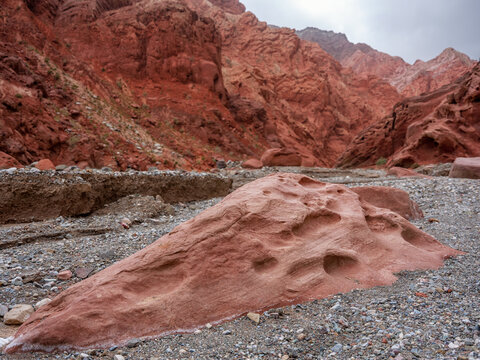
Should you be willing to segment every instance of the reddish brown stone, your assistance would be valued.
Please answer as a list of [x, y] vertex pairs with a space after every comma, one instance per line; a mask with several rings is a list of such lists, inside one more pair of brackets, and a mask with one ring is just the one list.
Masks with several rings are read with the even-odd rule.
[[38, 162], [35, 166], [37, 169], [42, 170], [55, 170], [55, 166], [51, 160], [47, 159], [43, 159], [39, 161]]
[[453, 178], [461, 178], [480, 179], [480, 156], [475, 158], [459, 158], [455, 159], [450, 172], [449, 176]]
[[289, 149], [274, 148], [269, 150], [265, 151], [261, 158], [261, 162], [266, 166], [301, 166], [302, 160], [301, 156], [293, 150]]
[[80, 267], [75, 269], [75, 273], [78, 278], [83, 279], [87, 278], [90, 275], [94, 269], [91, 267]]
[[[69, 280], [72, 276], [73, 275], [71, 271], [69, 270], [65, 270], [58, 273], [57, 278], [60, 280]], [[77, 275], [78, 277], [78, 274]]]
[[250, 159], [246, 161], [245, 160], [242, 164], [242, 167], [248, 169], [261, 169], [263, 166], [263, 162], [257, 159]]
[[359, 195], [361, 200], [369, 203], [377, 207], [385, 208], [397, 213], [408, 220], [414, 220], [423, 218], [423, 213], [417, 203], [410, 199], [408, 193], [400, 189], [377, 186], [372, 187], [369, 186], [365, 187], [357, 187], [350, 189]]
[[125, 344], [131, 338], [154, 337], [181, 332], [190, 332], [208, 323], [220, 322], [248, 313], [319, 298], [354, 289], [390, 284], [396, 280], [394, 273], [404, 270], [439, 268], [443, 263], [443, 259], [460, 253], [441, 244], [394, 212], [373, 206], [343, 185], [322, 183], [302, 175], [280, 173], [257, 180], [235, 191], [218, 204], [177, 227], [170, 233], [142, 250], [62, 292], [50, 303], [42, 307], [21, 327], [6, 352], [110, 347], [114, 344]]

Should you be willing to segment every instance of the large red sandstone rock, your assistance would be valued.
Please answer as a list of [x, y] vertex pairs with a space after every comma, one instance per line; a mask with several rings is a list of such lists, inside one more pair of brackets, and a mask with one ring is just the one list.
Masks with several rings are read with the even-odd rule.
[[248, 160], [247, 160], [242, 163], [242, 167], [248, 169], [261, 169], [263, 166], [263, 162], [257, 159], [250, 159]]
[[390, 116], [368, 127], [358, 134], [337, 162], [337, 166], [349, 167], [374, 165], [379, 158], [388, 158], [388, 166], [410, 167], [415, 164], [421, 165], [452, 162], [458, 157], [480, 157], [480, 64], [477, 64], [470, 72], [453, 83], [431, 93], [406, 99], [395, 106]]
[[293, 150], [289, 149], [274, 148], [269, 150], [265, 151], [261, 158], [261, 162], [266, 166], [300, 166], [302, 162], [301, 156]]
[[480, 179], [480, 156], [475, 158], [459, 158], [455, 159], [450, 172], [449, 176], [453, 178], [461, 178]]
[[367, 186], [365, 187], [357, 187], [350, 189], [359, 195], [361, 200], [380, 208], [386, 208], [399, 214], [408, 220], [423, 219], [423, 213], [417, 203], [410, 199], [408, 193], [400, 189], [377, 186]]
[[363, 201], [356, 193], [341, 185], [322, 183], [299, 174], [275, 174], [248, 184], [229, 195], [220, 203], [181, 225], [148, 247], [64, 291], [50, 303], [42, 307], [21, 327], [6, 352], [41, 350], [48, 351], [71, 348], [106, 347], [127, 342], [131, 338], [153, 337], [179, 332], [189, 332], [207, 323], [220, 322], [246, 313], [309, 300], [359, 288], [390, 284], [396, 279], [394, 273], [403, 270], [439, 268], [445, 258], [460, 253], [441, 244], [415, 227], [398, 214]]
[[307, 28], [296, 33], [303, 39], [318, 43], [321, 47], [337, 59], [343, 66], [351, 68], [359, 75], [375, 75], [387, 81], [399, 91], [403, 96], [414, 96], [433, 91], [454, 81], [472, 68], [476, 64], [468, 56], [451, 48], [447, 48], [435, 58], [426, 62], [418, 60], [412, 65], [408, 64], [401, 57], [393, 56], [378, 51], [363, 43], [355, 44], [351, 43], [344, 34], [321, 30], [314, 28]]
[[38, 162], [35, 166], [37, 169], [42, 170], [55, 170], [55, 166], [51, 160], [47, 159], [43, 159], [39, 161]]

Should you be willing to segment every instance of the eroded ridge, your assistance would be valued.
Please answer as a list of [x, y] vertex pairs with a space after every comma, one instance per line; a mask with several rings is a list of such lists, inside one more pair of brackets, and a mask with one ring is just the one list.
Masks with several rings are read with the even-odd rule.
[[227, 196], [223, 201], [176, 228], [170, 233], [144, 249], [64, 291], [49, 304], [42, 307], [21, 327], [6, 351], [11, 352], [38, 350], [51, 351], [68, 348], [78, 349], [123, 344], [132, 338], [145, 338], [180, 332], [192, 331], [208, 323], [215, 323], [253, 311], [305, 301], [352, 289], [391, 284], [395, 279], [394, 273], [403, 270], [436, 268], [442, 265], [444, 258], [460, 253], [441, 244], [409, 223], [405, 218], [388, 209], [376, 207], [351, 190], [341, 185], [322, 183], [297, 174], [274, 174], [246, 185]]

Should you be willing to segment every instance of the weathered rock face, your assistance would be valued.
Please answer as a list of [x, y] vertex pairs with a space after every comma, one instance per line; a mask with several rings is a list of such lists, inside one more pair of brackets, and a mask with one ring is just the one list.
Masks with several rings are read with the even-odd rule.
[[159, 336], [172, 333], [191, 331], [207, 323], [217, 322], [253, 311], [304, 301], [358, 288], [389, 284], [396, 280], [393, 273], [403, 270], [435, 268], [441, 266], [444, 258], [458, 253], [419, 230], [398, 214], [372, 205], [344, 186], [321, 183], [302, 175], [277, 174], [253, 182], [235, 191], [218, 204], [176, 228], [172, 232], [141, 251], [66, 290], [51, 302], [41, 308], [21, 327], [6, 351], [10, 352], [40, 350], [50, 351], [62, 348], [106, 347], [125, 342], [132, 338]]
[[356, 77], [351, 70], [346, 70], [316, 45], [301, 41], [292, 30], [271, 28], [260, 22], [236, 0], [170, 0], [160, 1], [138, 0], [48, 0], [26, 1], [4, 0], [0, 25], [3, 42], [0, 46], [0, 90], [3, 95], [0, 105], [0, 149], [24, 165], [45, 157], [57, 164], [103, 167], [145, 169], [152, 165], [162, 168], [207, 168], [215, 165], [214, 158], [246, 159], [260, 156], [267, 149], [277, 147], [293, 148], [305, 164], [332, 166], [356, 132], [388, 113], [399, 97], [395, 89], [376, 77]]
[[471, 71], [450, 85], [428, 94], [417, 97], [408, 98], [395, 106], [392, 115], [382, 120], [360, 132], [336, 164], [340, 166], [362, 166], [373, 165], [381, 157], [389, 159], [388, 165], [405, 167], [409, 167], [415, 164], [425, 164], [453, 162], [457, 157], [480, 157], [480, 65], [477, 64]]
[[307, 28], [296, 33], [303, 39], [318, 43], [322, 48], [333, 56], [344, 66], [352, 69], [358, 74], [364, 75], [371, 74], [387, 81], [403, 95], [409, 97], [436, 90], [443, 86], [451, 83], [471, 69], [476, 63], [466, 55], [448, 47], [437, 57], [426, 62], [417, 60], [412, 66], [399, 57], [380, 52], [363, 43], [355, 44], [351, 43], [344, 34], [321, 30], [314, 28]]
[[480, 157], [475, 158], [456, 158], [450, 171], [449, 176], [455, 178], [463, 178], [480, 179]]
[[3, 152], [0, 152], [0, 169], [8, 169], [14, 167], [21, 168], [23, 167], [16, 159], [9, 155]]
[[[300, 40], [292, 29], [268, 27], [266, 23], [259, 21], [250, 11], [236, 16], [226, 14], [215, 7], [209, 6], [208, 0], [187, 0], [188, 5], [206, 17], [213, 18], [222, 37], [222, 68], [225, 87], [228, 93], [237, 97], [236, 103], [252, 104], [256, 108], [260, 105], [265, 111], [257, 116], [245, 116], [248, 120], [243, 122], [246, 134], [252, 133], [265, 139], [268, 144], [261, 151], [270, 148], [290, 148], [301, 156], [303, 163], [311, 165], [332, 166], [354, 134], [367, 124], [382, 116], [381, 114], [400, 98], [397, 92], [385, 82], [373, 76], [358, 77], [350, 70], [346, 70], [316, 44]], [[240, 105], [233, 107], [241, 109]]]

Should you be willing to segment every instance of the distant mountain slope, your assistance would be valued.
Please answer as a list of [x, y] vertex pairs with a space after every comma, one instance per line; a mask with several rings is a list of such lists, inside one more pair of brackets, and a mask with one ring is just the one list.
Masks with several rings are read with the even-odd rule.
[[408, 167], [418, 164], [427, 164], [447, 162], [451, 162], [457, 157], [475, 157], [480, 156], [480, 62], [472, 70], [453, 83], [445, 86], [430, 93], [405, 99], [395, 106], [390, 116], [368, 127], [357, 135], [346, 151], [340, 158], [336, 165], [344, 167], [354, 167], [374, 165], [378, 159], [383, 158], [388, 159], [388, 165]]
[[447, 48], [438, 57], [426, 62], [418, 60], [412, 65], [405, 62], [402, 58], [377, 51], [368, 45], [362, 43], [356, 44], [351, 43], [344, 34], [312, 28], [307, 28], [296, 32], [300, 38], [317, 43], [326, 51], [336, 58], [343, 66], [351, 68], [359, 75], [373, 74], [387, 81], [399, 91], [403, 96], [413, 96], [432, 91], [452, 82], [472, 68], [475, 62], [466, 55], [451, 48]]

